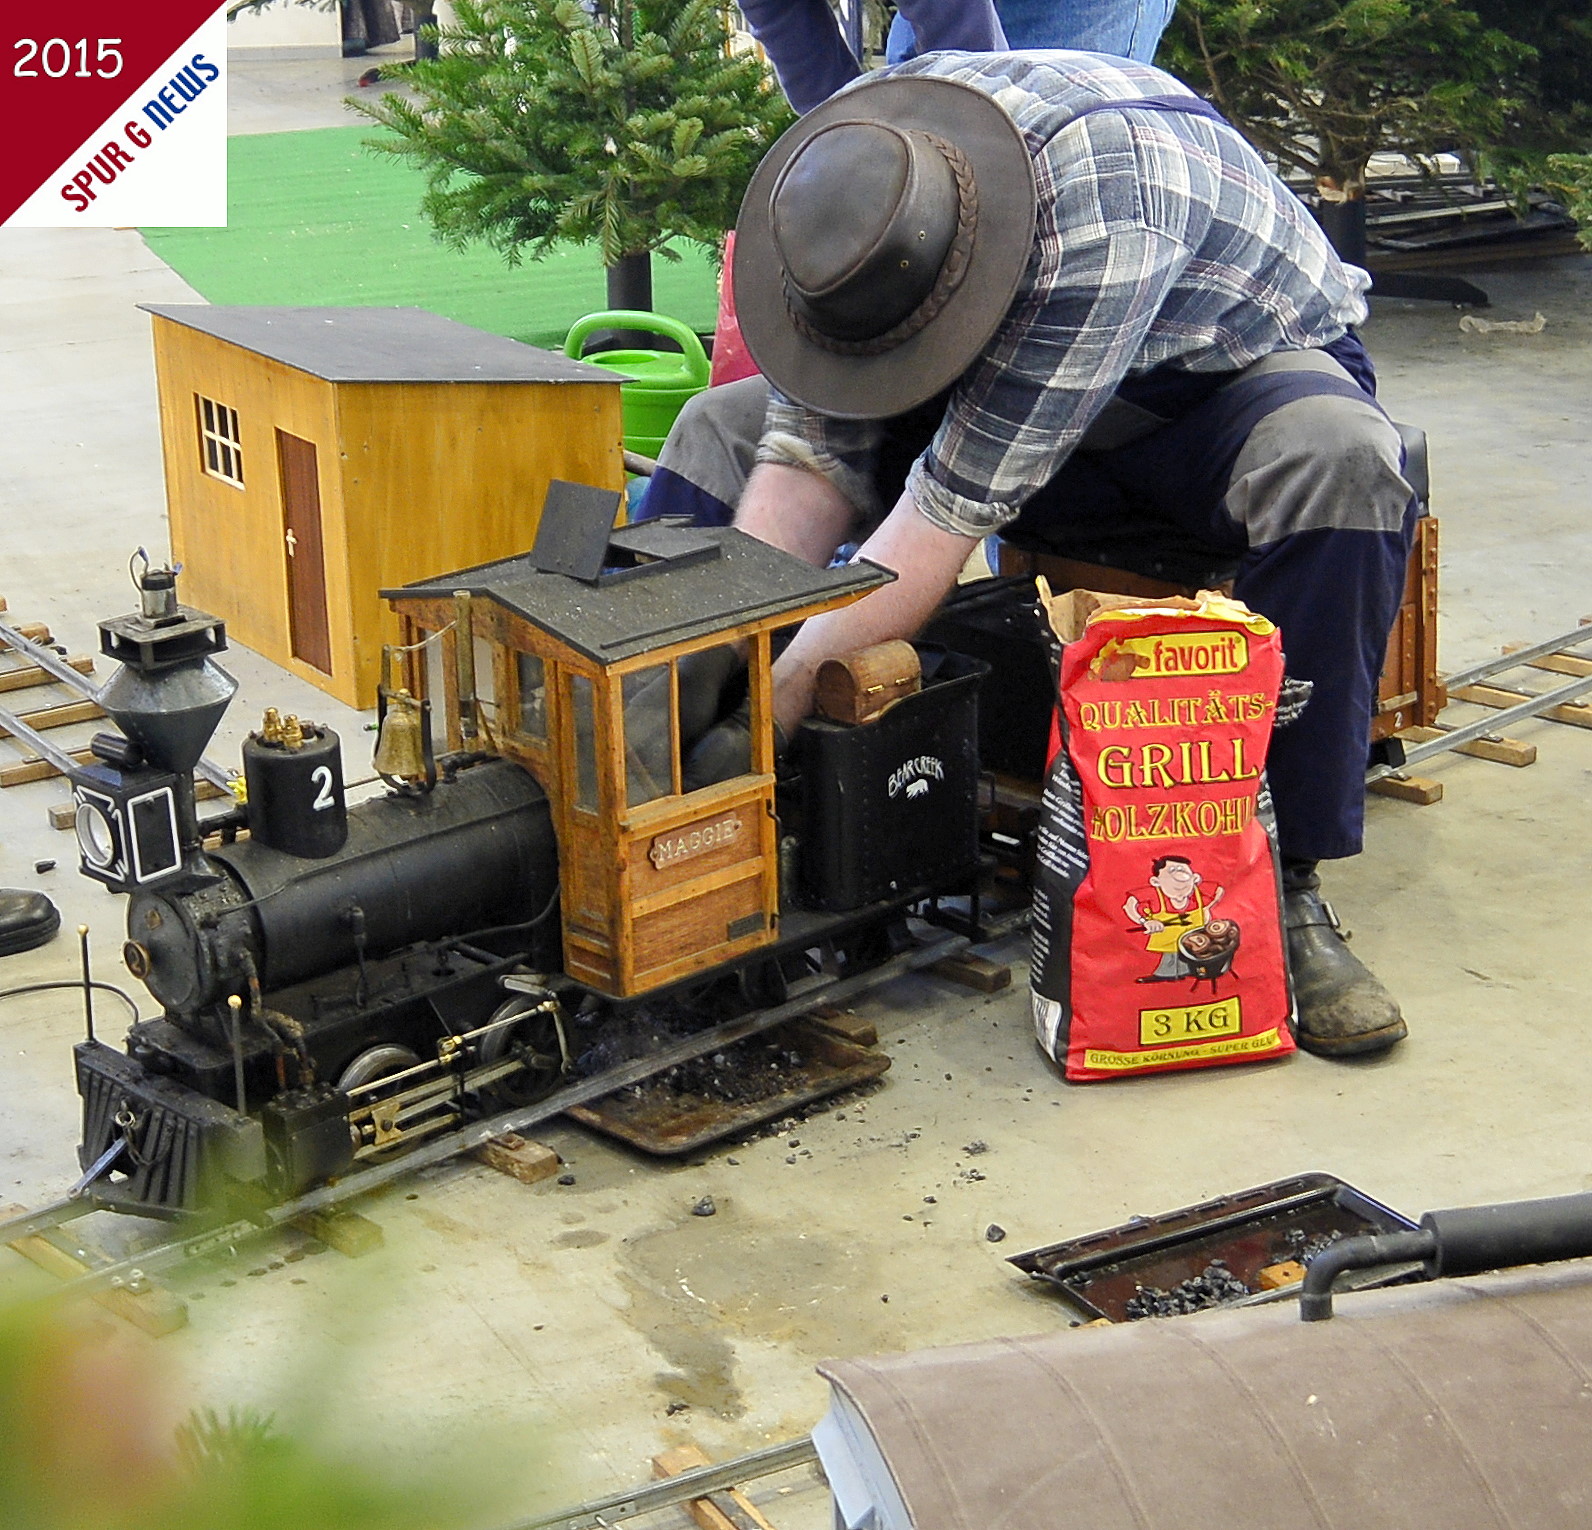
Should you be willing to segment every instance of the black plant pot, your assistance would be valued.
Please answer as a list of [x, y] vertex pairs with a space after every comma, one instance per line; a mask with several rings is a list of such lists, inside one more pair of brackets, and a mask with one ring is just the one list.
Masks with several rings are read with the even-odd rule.
[[[1459, 277], [1413, 272], [1373, 272], [1372, 295], [1449, 302], [1457, 306], [1486, 307], [1490, 302], [1487, 293]], [[1317, 220], [1340, 259], [1369, 270], [1366, 202], [1362, 197], [1352, 197], [1340, 202], [1320, 200], [1314, 210]]]

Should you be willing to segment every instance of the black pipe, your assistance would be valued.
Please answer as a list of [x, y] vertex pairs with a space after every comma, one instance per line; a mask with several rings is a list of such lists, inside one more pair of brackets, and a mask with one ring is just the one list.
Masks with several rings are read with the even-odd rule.
[[1333, 1244], [1311, 1260], [1302, 1287], [1300, 1299], [1300, 1318], [1305, 1322], [1329, 1320], [1332, 1316], [1332, 1284], [1339, 1274], [1351, 1269], [1370, 1268], [1412, 1260], [1427, 1261], [1437, 1249], [1437, 1235], [1429, 1230], [1419, 1231], [1372, 1235], [1347, 1239]]
[[1337, 1275], [1347, 1270], [1420, 1259], [1427, 1279], [1460, 1277], [1497, 1269], [1592, 1257], [1592, 1191], [1558, 1197], [1428, 1212], [1422, 1217], [1418, 1231], [1353, 1238], [1334, 1244], [1311, 1262], [1301, 1290], [1300, 1313], [1302, 1321], [1321, 1321], [1332, 1317], [1332, 1285]]
[[1558, 1197], [1430, 1212], [1421, 1218], [1420, 1226], [1436, 1237], [1436, 1252], [1427, 1265], [1428, 1278], [1463, 1276], [1488, 1270], [1592, 1256], [1592, 1191]]

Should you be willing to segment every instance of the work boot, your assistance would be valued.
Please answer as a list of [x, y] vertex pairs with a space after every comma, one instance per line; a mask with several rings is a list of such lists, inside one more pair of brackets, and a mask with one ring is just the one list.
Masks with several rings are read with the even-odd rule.
[[60, 923], [59, 911], [50, 899], [40, 892], [18, 889], [0, 889], [0, 956], [22, 952], [45, 944], [57, 933]]
[[1299, 1018], [1298, 1046], [1314, 1054], [1329, 1057], [1363, 1056], [1386, 1051], [1406, 1036], [1407, 1028], [1394, 997], [1349, 949], [1330, 905], [1321, 896], [1315, 862], [1284, 862], [1283, 877], [1283, 909], [1289, 961]]

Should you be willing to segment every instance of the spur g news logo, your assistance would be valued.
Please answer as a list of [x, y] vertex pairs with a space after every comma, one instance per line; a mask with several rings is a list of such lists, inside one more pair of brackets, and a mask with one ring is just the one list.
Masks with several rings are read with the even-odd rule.
[[907, 760], [890, 773], [887, 784], [887, 794], [893, 800], [904, 792], [908, 799], [920, 798], [928, 794], [932, 782], [944, 781], [945, 773], [943, 762], [936, 756], [921, 755]]
[[13, 130], [0, 165], [0, 225], [23, 227], [225, 226], [227, 215], [227, 7], [223, 0], [162, 0], [158, 6], [128, 6], [115, 0], [74, 0], [72, 7], [0, 7], [0, 112]]

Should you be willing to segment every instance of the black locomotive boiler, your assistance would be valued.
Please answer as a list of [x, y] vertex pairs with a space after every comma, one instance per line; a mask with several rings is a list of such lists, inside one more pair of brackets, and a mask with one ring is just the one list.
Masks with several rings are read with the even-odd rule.
[[[192, 772], [236, 687], [213, 657], [226, 645], [222, 623], [178, 604], [169, 570], [146, 575], [138, 612], [101, 623], [102, 649], [123, 666], [100, 695], [120, 734], [101, 734], [74, 780], [82, 871], [128, 894], [126, 961], [162, 1010], [134, 1024], [121, 1050], [92, 1036], [75, 1047], [83, 1121], [78, 1194], [104, 1206], [170, 1219], [214, 1204], [286, 1198], [414, 1143], [551, 1092], [575, 1063], [573, 1036], [646, 1005], [732, 988], [747, 1006], [780, 1000], [787, 977], [826, 942], [852, 963], [882, 952], [906, 909], [973, 887], [977, 870], [977, 663], [943, 655], [920, 693], [859, 728], [812, 720], [777, 769], [771, 710], [771, 634], [859, 597], [891, 577], [869, 564], [820, 571], [734, 531], [654, 523], [609, 533], [612, 501], [556, 485], [533, 553], [387, 592], [404, 636], [384, 684], [376, 763], [388, 791], [347, 806], [338, 743], [330, 730], [271, 715], [243, 747], [246, 802], [200, 824]], [[692, 739], [737, 705], [749, 722], [750, 760], [741, 774], [693, 789], [686, 780]]]

